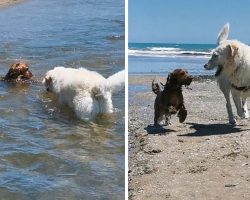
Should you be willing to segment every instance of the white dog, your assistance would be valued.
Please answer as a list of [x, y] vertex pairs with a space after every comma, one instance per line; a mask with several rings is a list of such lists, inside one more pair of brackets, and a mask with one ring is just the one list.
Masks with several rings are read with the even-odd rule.
[[207, 64], [204, 65], [205, 69], [209, 70], [217, 67], [216, 75], [219, 86], [225, 97], [226, 101], [226, 106], [228, 114], [229, 119], [229, 123], [234, 124], [236, 123], [232, 110], [230, 99], [230, 93], [232, 93], [233, 99], [236, 106], [237, 111], [238, 115], [242, 118], [249, 118], [249, 116], [246, 99], [250, 94], [250, 47], [236, 40], [227, 40], [229, 32], [229, 25], [227, 22], [219, 33], [217, 41], [217, 46]]
[[94, 118], [97, 114], [102, 113], [113, 113], [112, 94], [113, 92], [118, 91], [124, 87], [125, 79], [125, 74], [124, 70], [117, 73], [113, 75], [106, 79], [101, 75], [99, 73], [82, 68], [78, 69], [61, 67], [55, 67], [54, 69], [47, 72], [45, 78], [43, 79], [43, 83], [47, 89], [49, 91], [55, 94], [58, 98], [60, 104], [66, 104], [73, 109], [78, 117], [85, 120], [90, 120]]

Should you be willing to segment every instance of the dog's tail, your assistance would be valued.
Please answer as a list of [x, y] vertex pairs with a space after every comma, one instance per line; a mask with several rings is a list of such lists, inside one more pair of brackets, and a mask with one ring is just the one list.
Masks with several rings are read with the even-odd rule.
[[155, 80], [153, 80], [152, 83], [152, 91], [156, 94], [158, 94], [161, 90], [159, 83], [155, 83]]
[[116, 92], [122, 89], [123, 87], [124, 89], [125, 83], [125, 70], [123, 70], [121, 71], [116, 73], [112, 75], [106, 79], [106, 85], [107, 89], [113, 91], [111, 92]]

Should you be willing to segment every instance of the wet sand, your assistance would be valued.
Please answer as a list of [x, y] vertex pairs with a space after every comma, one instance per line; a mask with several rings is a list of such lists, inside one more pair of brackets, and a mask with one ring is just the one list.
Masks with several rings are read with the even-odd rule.
[[[250, 199], [250, 124], [249, 120], [238, 119], [237, 125], [233, 126], [228, 124], [227, 114], [225, 104], [225, 100], [217, 85], [216, 81], [212, 79], [198, 79], [191, 84], [192, 90], [183, 89], [183, 93], [186, 107], [188, 111], [188, 115], [186, 121], [181, 125], [176, 116], [171, 117], [171, 126], [164, 126], [160, 129], [157, 129], [152, 126], [154, 113], [153, 106], [155, 96], [151, 91], [151, 82], [154, 76], [130, 76], [129, 81], [129, 198], [135, 200], [143, 200], [148, 199], [153, 200], [170, 199], [174, 200], [207, 199]], [[161, 76], [160, 80], [164, 82], [165, 78]], [[235, 107], [233, 107], [235, 115], [236, 114]]]
[[25, 1], [26, 0], [0, 0], [0, 8], [3, 7], [9, 6], [12, 5]]

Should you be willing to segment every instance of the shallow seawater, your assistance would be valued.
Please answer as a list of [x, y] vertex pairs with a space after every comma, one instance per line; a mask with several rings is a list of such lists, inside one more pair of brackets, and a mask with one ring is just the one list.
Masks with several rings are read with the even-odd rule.
[[124, 199], [124, 173], [125, 169], [124, 156], [124, 90], [114, 94], [113, 99], [115, 110], [114, 114], [99, 116], [92, 122], [85, 122], [77, 119], [70, 109], [59, 106], [54, 98], [46, 92], [41, 82], [46, 71], [58, 65], [77, 68], [83, 67], [100, 72], [106, 77], [124, 68], [124, 2], [115, 0], [101, 1], [77, 0], [73, 1], [59, 0], [32, 0], [15, 6], [6, 8], [0, 10], [0, 74], [4, 75], [7, 71], [10, 64], [18, 60], [23, 60], [29, 63], [32, 72], [36, 81], [29, 84], [18, 84], [0, 82], [0, 199], [91, 199]]
[[146, 75], [144, 74], [151, 75], [166, 75], [171, 72], [177, 68], [182, 68], [188, 70], [189, 74], [194, 75], [192, 76], [207, 75], [212, 75], [216, 72], [213, 70], [205, 70], [203, 66], [204, 66], [204, 64], [208, 62], [209, 58], [210, 57], [186, 56], [173, 56], [159, 57], [133, 56], [129, 56], [128, 61], [129, 65], [128, 70], [129, 68], [129, 74], [134, 75]]
[[139, 92], [143, 92], [149, 90], [151, 90], [151, 85], [141, 85], [135, 84], [137, 85], [129, 85], [128, 87], [128, 91], [131, 93], [135, 93], [135, 94]]

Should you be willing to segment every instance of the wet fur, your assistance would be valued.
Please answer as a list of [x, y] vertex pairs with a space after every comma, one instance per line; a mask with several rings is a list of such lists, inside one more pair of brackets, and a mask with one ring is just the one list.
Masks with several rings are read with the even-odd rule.
[[125, 78], [125, 74], [124, 70], [116, 73], [111, 76], [107, 78], [104, 77], [100, 74], [94, 71], [91, 71], [84, 68], [77, 69], [71, 68], [59, 67], [55, 67], [54, 69], [47, 72], [43, 82], [45, 86], [47, 91], [55, 94], [58, 98], [59, 104], [65, 104], [74, 110], [77, 116], [78, 117], [84, 120], [91, 120], [95, 118], [97, 114], [102, 113], [113, 113], [112, 94], [115, 92], [120, 90], [124, 88]]
[[19, 62], [12, 64], [9, 69], [7, 73], [3, 79], [5, 81], [12, 81], [21, 82], [27, 80], [28, 80], [33, 76], [31, 72], [27, 63], [23, 62]]

